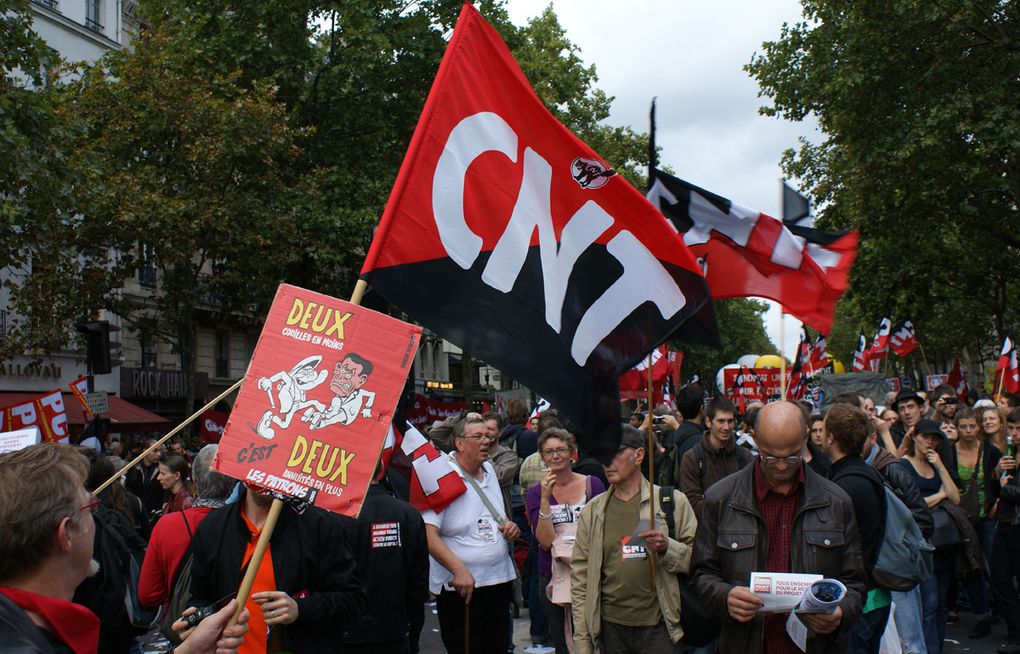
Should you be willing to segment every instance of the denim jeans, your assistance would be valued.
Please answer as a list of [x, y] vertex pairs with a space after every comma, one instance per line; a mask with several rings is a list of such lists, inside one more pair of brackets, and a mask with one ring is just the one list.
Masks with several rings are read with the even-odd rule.
[[896, 607], [894, 619], [902, 648], [904, 654], [927, 654], [922, 609], [922, 598], [921, 584], [912, 590], [903, 592], [895, 591], [891, 592], [891, 598]]
[[849, 633], [847, 650], [849, 654], [879, 654], [881, 639], [888, 621], [890, 607], [886, 606], [861, 615], [851, 628]]

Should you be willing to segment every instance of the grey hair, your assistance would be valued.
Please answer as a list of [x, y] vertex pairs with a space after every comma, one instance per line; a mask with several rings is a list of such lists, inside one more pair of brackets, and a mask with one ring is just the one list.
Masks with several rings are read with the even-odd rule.
[[469, 416], [457, 422], [454, 426], [454, 433], [456, 438], [462, 438], [465, 436], [468, 426], [472, 424], [485, 424], [479, 414], [475, 418], [469, 414]]
[[230, 496], [236, 483], [234, 479], [218, 472], [211, 468], [212, 461], [218, 450], [218, 445], [210, 444], [203, 447], [195, 458], [192, 464], [192, 471], [199, 498], [223, 500]]

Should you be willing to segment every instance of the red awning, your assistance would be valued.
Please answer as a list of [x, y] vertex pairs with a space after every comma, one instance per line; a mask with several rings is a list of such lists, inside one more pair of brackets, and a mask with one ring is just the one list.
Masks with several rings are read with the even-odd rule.
[[[137, 431], [142, 432], [165, 431], [171, 427], [170, 421], [160, 416], [119, 397], [111, 395], [108, 398], [109, 412], [100, 416], [111, 420], [110, 431], [114, 433]], [[69, 424], [80, 430], [84, 424], [83, 406], [74, 394], [65, 392], [61, 394]], [[38, 396], [43, 392], [14, 392], [0, 391], [0, 408], [22, 403]]]

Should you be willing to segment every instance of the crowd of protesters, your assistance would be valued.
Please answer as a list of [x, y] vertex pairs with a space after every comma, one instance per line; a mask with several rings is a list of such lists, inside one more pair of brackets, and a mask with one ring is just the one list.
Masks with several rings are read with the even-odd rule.
[[[412, 654], [418, 651], [426, 604], [433, 599], [447, 652], [514, 652], [512, 616], [527, 607], [531, 642], [561, 653], [801, 652], [787, 632], [787, 613], [761, 612], [762, 598], [748, 586], [751, 572], [810, 573], [840, 581], [846, 590], [834, 612], [800, 615], [807, 630], [806, 652], [879, 653], [881, 639], [895, 633], [903, 653], [941, 653], [947, 625], [965, 610], [975, 616], [969, 638], [999, 638], [999, 653], [1020, 653], [1020, 485], [1014, 444], [1020, 437], [1020, 397], [961, 403], [948, 385], [926, 393], [905, 390], [880, 400], [845, 392], [816, 412], [810, 403], [781, 401], [745, 406], [742, 413], [725, 397], [708, 398], [693, 384], [679, 391], [675, 408], [627, 409], [619, 450], [606, 462], [589, 456], [569, 421], [552, 408], [537, 415], [522, 401], [511, 401], [505, 413], [465, 413], [432, 425], [427, 434], [468, 489], [443, 510], [418, 512], [406, 502], [407, 486], [392, 468], [372, 485], [357, 520], [288, 502], [280, 516], [238, 624], [227, 628], [235, 595], [274, 497], [221, 475], [211, 468], [217, 445], [190, 452], [178, 440], [149, 454], [118, 483], [91, 494], [132, 456], [154, 442], [109, 443], [102, 449], [40, 444], [0, 458], [0, 650], [35, 652], [360, 652]], [[924, 542], [929, 571], [913, 583], [891, 587], [877, 567], [889, 522], [889, 492]], [[181, 619], [200, 608], [211, 614], [195, 626]]]

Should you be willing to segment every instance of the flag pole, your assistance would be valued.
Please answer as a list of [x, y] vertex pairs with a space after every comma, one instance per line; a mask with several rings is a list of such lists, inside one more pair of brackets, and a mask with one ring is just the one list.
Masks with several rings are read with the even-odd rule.
[[[646, 415], [647, 433], [647, 449], [646, 456], [648, 460], [649, 484], [654, 486], [654, 460], [655, 444], [652, 414], [653, 394], [653, 355], [654, 349], [648, 354], [647, 365], [647, 389], [648, 411]], [[655, 593], [656, 583], [656, 565], [655, 556], [649, 551], [649, 557], [652, 589]], [[649, 530], [655, 530], [655, 507], [656, 503], [653, 497], [649, 504]]]
[[[996, 392], [994, 397], [997, 404], [1002, 394], [1003, 386], [1005, 375], [1008, 369], [1008, 363], [1006, 368], [1004, 368], [999, 376], [999, 378]], [[998, 369], [996, 372], [998, 373]]]
[[[653, 391], [653, 361], [652, 356], [654, 349], [648, 355], [647, 391], [648, 405], [647, 422], [648, 426], [647, 439], [647, 453], [650, 485], [654, 485], [654, 456], [655, 448], [652, 415]], [[654, 182], [654, 173], [657, 163], [657, 154], [655, 137], [656, 125], [656, 98], [652, 97], [649, 116], [650, 128], [648, 146], [648, 172], [647, 189], [651, 189]], [[656, 585], [656, 562], [654, 553], [649, 552], [651, 586], [654, 593]], [[649, 505], [649, 529], [655, 529], [655, 502], [654, 497]]]
[[786, 378], [785, 340], [784, 309], [780, 304], [780, 314], [779, 318], [780, 332], [780, 342], [779, 346], [781, 362], [780, 371], [781, 396], [781, 400], [785, 401], [787, 389]]
[[206, 411], [212, 408], [219, 402], [238, 389], [244, 381], [242, 378], [198, 410], [147, 448], [134, 459], [126, 464], [92, 492], [92, 496], [98, 496], [100, 492], [108, 487], [141, 461], [150, 453], [188, 426]]
[[922, 357], [925, 369], [925, 375], [927, 376], [931, 375], [929, 366], [926, 357], [923, 346], [918, 339], [918, 344]]
[[[252, 590], [256, 575], [261, 564], [283, 507], [283, 502], [279, 498], [274, 498], [254, 549], [236, 596], [237, 606], [227, 626], [236, 625]], [[359, 279], [355, 286], [350, 299], [350, 304], [359, 305], [368, 286], [364, 280]]]

